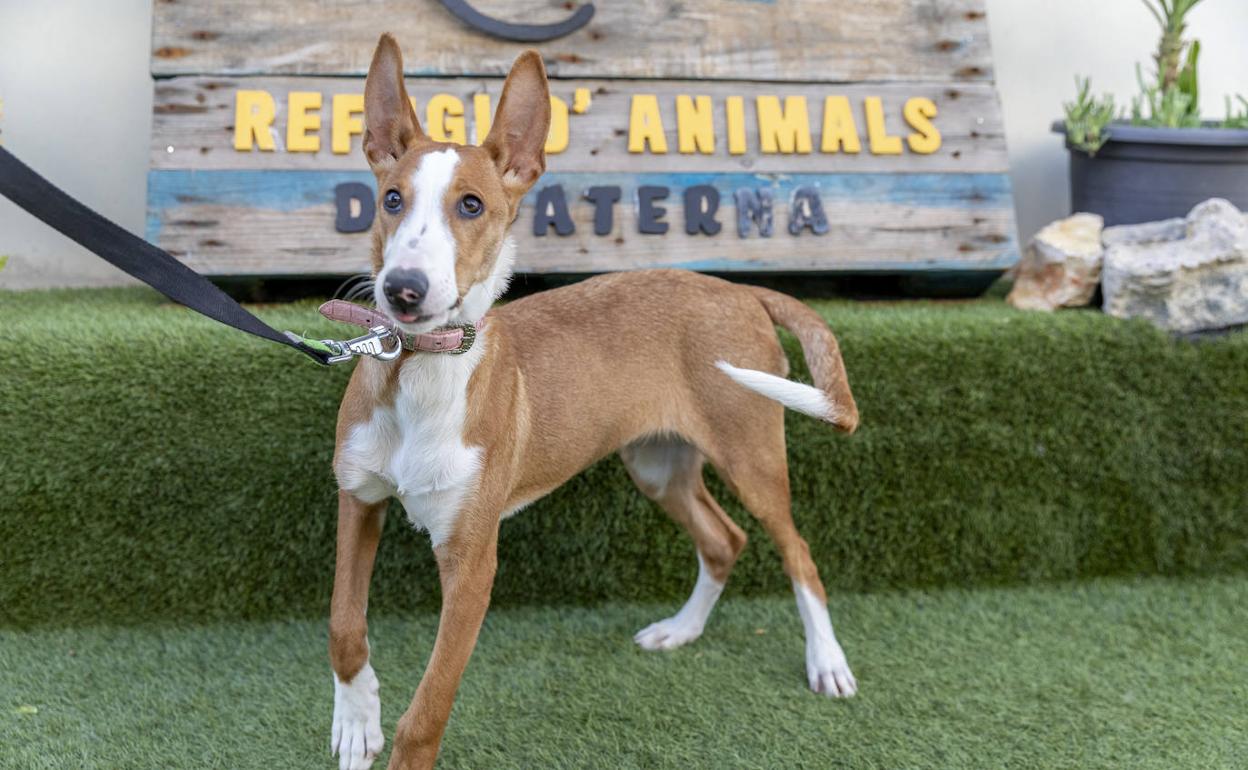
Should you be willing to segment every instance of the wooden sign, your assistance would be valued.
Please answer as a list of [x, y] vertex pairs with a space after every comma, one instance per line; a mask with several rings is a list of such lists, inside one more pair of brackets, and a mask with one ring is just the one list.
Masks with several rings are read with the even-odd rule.
[[[999, 106], [993, 89], [983, 0], [889, 0], [840, 8], [814, 0], [689, 0], [682, 2], [598, 3], [592, 19], [572, 35], [539, 45], [551, 74], [553, 124], [547, 145], [549, 171], [528, 194], [515, 227], [520, 271], [580, 273], [653, 266], [677, 266], [710, 271], [821, 271], [1002, 270], [1016, 260], [1013, 211]], [[405, 48], [410, 94], [427, 133], [445, 141], [476, 143], [485, 137], [506, 69], [522, 45], [493, 39], [458, 20], [434, 0], [336, 3], [290, 0], [276, 18], [263, 4], [182, 1], [155, 5], [153, 72], [156, 79], [147, 236], [201, 272], [220, 275], [342, 274], [366, 270], [375, 190], [361, 152], [363, 75], [380, 29], [390, 29]], [[497, 1], [472, 5], [496, 18], [546, 22], [568, 17], [564, 3]]]

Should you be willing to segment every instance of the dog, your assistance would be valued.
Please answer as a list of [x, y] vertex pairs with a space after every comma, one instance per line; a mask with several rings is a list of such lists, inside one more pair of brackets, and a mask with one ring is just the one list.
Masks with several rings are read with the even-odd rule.
[[[404, 86], [401, 53], [393, 37], [382, 35], [366, 78], [363, 147], [380, 192], [371, 242], [375, 303], [415, 347], [391, 362], [360, 359], [344, 395], [337, 424], [334, 469], [339, 488], [337, 552], [330, 621], [330, 656], [335, 681], [331, 748], [343, 768], [369, 768], [383, 746], [378, 677], [369, 662], [366, 616], [368, 588], [388, 499], [397, 497], [413, 524], [428, 531], [440, 573], [443, 601], [436, 640], [422, 680], [395, 731], [389, 768], [428, 768], [434, 764], [457, 690], [490, 602], [500, 521], [547, 494], [599, 459], [617, 451], [636, 486], [691, 534], [699, 572], [691, 596], [677, 614], [638, 631], [634, 641], [647, 650], [669, 650], [698, 638], [747, 537], [706, 490], [701, 469], [707, 460], [775, 542], [793, 586], [805, 633], [806, 667], [811, 690], [830, 696], [852, 696], [858, 688], [832, 627], [817, 569], [791, 518], [783, 416], [784, 406], [817, 418], [848, 434], [857, 429], [858, 414], [835, 336], [814, 310], [783, 294], [675, 269], [607, 274], [490, 309], [509, 283], [515, 248], [507, 234], [524, 196], [545, 170], [544, 146], [550, 123], [549, 91], [542, 59], [534, 50], [519, 55], [506, 80], [491, 130], [480, 147], [434, 142], [423, 133]], [[799, 339], [815, 386], [790, 381], [774, 325], [785, 327]]]

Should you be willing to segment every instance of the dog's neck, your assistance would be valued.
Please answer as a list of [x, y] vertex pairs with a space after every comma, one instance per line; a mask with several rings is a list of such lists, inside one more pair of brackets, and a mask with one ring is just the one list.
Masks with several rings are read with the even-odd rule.
[[449, 322], [452, 325], [478, 324], [496, 300], [505, 293], [511, 280], [516, 250], [515, 240], [508, 234], [501, 246], [489, 276], [484, 280], [470, 287], [462, 297], [458, 310], [450, 315]]

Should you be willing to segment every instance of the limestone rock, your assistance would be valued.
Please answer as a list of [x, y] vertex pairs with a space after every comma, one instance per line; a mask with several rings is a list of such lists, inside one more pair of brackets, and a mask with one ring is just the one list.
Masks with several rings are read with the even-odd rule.
[[1107, 249], [1113, 246], [1127, 244], [1153, 243], [1178, 240], [1187, 236], [1187, 218], [1176, 218], [1131, 225], [1114, 226], [1104, 230], [1101, 237], [1103, 246]]
[[1186, 218], [1110, 228], [1103, 233], [1106, 249], [1102, 276], [1105, 313], [1121, 318], [1144, 317], [1164, 329], [1183, 333], [1222, 328], [1248, 323], [1248, 220], [1228, 200], [1211, 199], [1196, 206]]
[[1093, 214], [1077, 214], [1068, 218], [1051, 223], [1036, 234], [1028, 246], [1027, 252], [1015, 271], [1015, 283], [1006, 301], [1017, 308], [1031, 310], [1052, 310], [1058, 307], [1072, 307], [1088, 305], [1100, 279], [1103, 250], [1101, 240], [1103, 221], [1101, 216]]

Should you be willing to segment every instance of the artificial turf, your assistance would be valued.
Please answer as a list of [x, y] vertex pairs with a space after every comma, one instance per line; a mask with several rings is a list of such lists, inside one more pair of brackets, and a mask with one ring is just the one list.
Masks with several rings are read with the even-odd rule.
[[[491, 611], [453, 712], [440, 768], [1123, 768], [1243, 768], [1248, 753], [1248, 636], [1245, 631], [1248, 577], [1221, 578], [1105, 580], [1043, 586], [832, 596], [833, 616], [862, 689], [852, 701], [832, 701], [805, 690], [800, 623], [791, 598], [725, 598], [701, 640], [671, 653], [645, 653], [630, 642], [631, 632], [675, 606], [616, 604], [592, 608], [519, 608]], [[328, 745], [332, 696], [324, 621], [308, 620], [34, 630], [0, 635], [0, 768], [116, 768], [331, 768]], [[431, 644], [436, 618], [424, 612], [372, 620], [373, 660], [382, 682], [383, 726], [388, 739], [413, 692]]]
[[[961, 303], [813, 303], [838, 332], [863, 421], [858, 434], [847, 438], [808, 418], [791, 414], [787, 419], [795, 519], [834, 590], [1008, 583], [1108, 575], [1236, 573], [1248, 568], [1248, 333], [1200, 342], [1175, 340], [1143, 323], [1124, 323], [1095, 312], [1025, 313], [985, 300]], [[111, 622], [319, 617], [327, 608], [333, 557], [335, 487], [330, 470], [334, 418], [348, 369], [323, 369], [282, 347], [231, 331], [142, 291], [0, 292], [0, 628]], [[608, 459], [503, 525], [495, 605], [676, 600], [690, 589], [693, 555], [687, 538], [634, 489], [616, 459]], [[437, 607], [437, 582], [426, 539], [392, 514], [379, 558], [370, 606], [384, 614]], [[713, 485], [752, 539], [730, 582], [739, 595], [778, 595], [789, 589], [774, 550], [749, 517]], [[310, 302], [259, 308], [271, 323], [313, 336], [341, 335], [352, 329], [320, 320]], [[784, 336], [799, 378], [806, 374], [792, 338]]]

